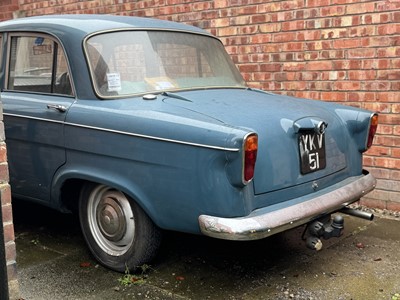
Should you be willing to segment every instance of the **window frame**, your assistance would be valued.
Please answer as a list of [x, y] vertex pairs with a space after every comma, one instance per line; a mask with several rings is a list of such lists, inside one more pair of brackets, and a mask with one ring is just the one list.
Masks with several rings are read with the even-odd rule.
[[[6, 59], [4, 71], [4, 86], [3, 90], [9, 92], [23, 93], [42, 94], [55, 96], [70, 97], [75, 97], [76, 93], [75, 92], [69, 60], [67, 54], [63, 45], [60, 40], [53, 36], [49, 34], [37, 32], [9, 32], [7, 38], [7, 51], [5, 55]], [[8, 89], [10, 77], [11, 58], [12, 38], [43, 38], [49, 40], [53, 42], [55, 46], [53, 50], [52, 57], [51, 67], [52, 79], [52, 83], [51, 92], [43, 92], [29, 91], [12, 89]], [[57, 66], [54, 65], [54, 61], [58, 58], [56, 54], [55, 56], [56, 51], [61, 51], [65, 59], [67, 72], [68, 72], [71, 91], [71, 94], [66, 94], [56, 93], [54, 90], [53, 80], [54, 74], [54, 70]]]
[[[96, 74], [94, 66], [92, 65], [89, 47], [91, 39], [105, 34], [129, 32], [143, 32], [147, 33], [151, 32], [166, 33], [174, 33], [187, 34], [195, 36], [201, 36], [216, 40], [223, 48], [225, 48], [221, 41], [217, 38], [208, 34], [182, 30], [176, 30], [156, 28], [133, 28], [126, 29], [122, 28], [94, 32], [86, 36], [83, 41], [83, 46], [85, 58], [88, 66], [89, 74], [93, 89], [97, 97], [103, 100], [124, 99], [149, 94], [159, 94], [166, 91], [187, 91], [192, 90], [215, 89], [227, 88], [234, 89], [246, 89], [247, 87], [246, 83], [238, 68], [232, 60], [229, 54], [224, 50], [226, 54], [225, 58], [232, 62], [232, 65], [228, 67], [231, 69], [232, 74], [237, 73], [241, 80], [240, 85], [235, 86], [231, 85], [216, 85], [204, 86], [182, 87], [174, 88], [163, 90], [149, 90], [132, 93], [119, 94], [115, 95], [107, 95], [101, 92], [97, 82], [96, 81]], [[162, 78], [162, 76], [158, 78]]]

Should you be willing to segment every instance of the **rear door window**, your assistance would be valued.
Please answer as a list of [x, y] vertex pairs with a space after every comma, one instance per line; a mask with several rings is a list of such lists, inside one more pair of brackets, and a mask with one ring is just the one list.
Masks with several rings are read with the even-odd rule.
[[68, 95], [72, 95], [72, 91], [67, 62], [63, 50], [56, 41], [50, 38], [42, 36], [11, 36], [11, 45], [8, 80], [7, 85], [7, 89], [13, 91], [20, 91], [38, 93], [44, 93]]

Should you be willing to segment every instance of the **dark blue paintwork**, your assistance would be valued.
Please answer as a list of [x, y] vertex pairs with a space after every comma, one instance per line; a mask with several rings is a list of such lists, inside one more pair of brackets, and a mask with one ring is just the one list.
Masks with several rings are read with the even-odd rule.
[[[319, 195], [348, 182], [347, 178], [362, 175], [362, 153], [365, 149], [371, 112], [329, 103], [287, 97], [250, 89], [207, 89], [187, 91], [175, 91], [175, 97], [160, 94], [153, 100], [144, 100], [141, 96], [107, 101], [98, 99], [93, 89], [83, 48], [83, 41], [89, 34], [106, 30], [135, 29], [186, 31], [196, 34], [209, 35], [206, 31], [190, 26], [158, 20], [115, 16], [66, 15], [29, 18], [0, 23], [0, 28], [5, 46], [8, 32], [31, 32], [49, 34], [59, 41], [66, 53], [74, 86], [74, 97], [32, 94], [4, 90], [7, 53], [4, 46], [0, 82], [2, 91], [13, 193], [17, 196], [31, 199], [61, 210], [68, 206], [64, 201], [75, 201], [62, 198], [62, 187], [69, 180], [86, 180], [108, 185], [123, 191], [138, 203], [160, 228], [199, 233], [198, 216], [209, 215], [228, 218], [246, 216], [258, 208], [268, 212], [268, 207], [281, 208], [309, 199], [315, 193]], [[314, 119], [326, 122], [328, 126], [326, 133], [326, 169], [303, 175], [300, 171], [298, 140], [295, 124], [309, 124]], [[254, 180], [248, 184], [242, 183], [243, 138], [253, 132], [259, 135], [259, 146]], [[46, 109], [46, 105], [51, 103], [66, 106], [67, 112]]]

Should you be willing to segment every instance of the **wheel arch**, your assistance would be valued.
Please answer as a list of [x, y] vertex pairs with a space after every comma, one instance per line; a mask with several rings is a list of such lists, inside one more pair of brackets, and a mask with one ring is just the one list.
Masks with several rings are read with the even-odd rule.
[[158, 225], [156, 215], [150, 200], [146, 196], [144, 191], [137, 185], [133, 181], [116, 174], [103, 169], [99, 170], [89, 169], [70, 169], [65, 168], [58, 171], [54, 177], [51, 194], [52, 196], [52, 206], [61, 211], [77, 211], [79, 202], [80, 193], [84, 185], [88, 183], [95, 183], [105, 185], [116, 189], [122, 192], [138, 204], [155, 224]]

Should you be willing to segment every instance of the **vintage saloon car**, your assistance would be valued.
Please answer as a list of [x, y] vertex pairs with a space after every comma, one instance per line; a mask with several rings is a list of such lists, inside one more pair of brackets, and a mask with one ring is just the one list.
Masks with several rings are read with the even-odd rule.
[[0, 81], [11, 184], [14, 197], [31, 200], [65, 212], [79, 212], [82, 231], [92, 253], [103, 265], [118, 271], [134, 268], [150, 260], [156, 253], [162, 229], [205, 235], [221, 239], [246, 240], [260, 239], [299, 225], [310, 224], [308, 245], [319, 250], [321, 237], [340, 236], [344, 219], [337, 213], [331, 222], [331, 214], [340, 210], [354, 214], [358, 212], [345, 207], [373, 189], [376, 181], [362, 166], [362, 155], [371, 145], [377, 126], [377, 115], [372, 112], [336, 104], [293, 98], [248, 88], [218, 39], [198, 28], [166, 21], [131, 17], [87, 15], [64, 15], [25, 18], [0, 23]]

